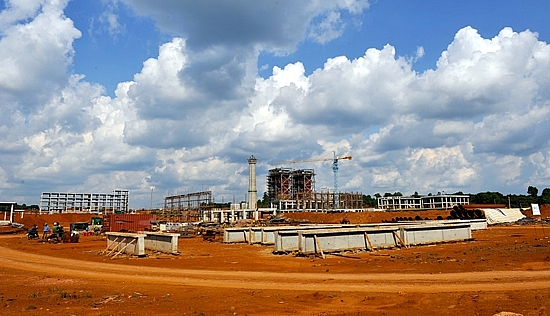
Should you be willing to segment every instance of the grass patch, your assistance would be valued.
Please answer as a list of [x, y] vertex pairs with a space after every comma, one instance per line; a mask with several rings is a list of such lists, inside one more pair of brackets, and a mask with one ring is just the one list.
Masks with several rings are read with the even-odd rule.
[[48, 289], [50, 294], [53, 295], [57, 296], [57, 298], [62, 299], [77, 299], [85, 297], [86, 298], [92, 298], [92, 294], [88, 293], [81, 295], [77, 293], [74, 290], [72, 293], [63, 289], [56, 287], [54, 288], [50, 288]]

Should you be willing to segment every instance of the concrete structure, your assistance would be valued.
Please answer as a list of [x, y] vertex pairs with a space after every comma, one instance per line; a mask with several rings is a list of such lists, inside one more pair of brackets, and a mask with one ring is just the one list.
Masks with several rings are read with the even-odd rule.
[[[14, 213], [14, 208], [17, 203], [15, 202], [0, 202], [0, 210], [4, 213], [3, 216], [3, 221], [8, 223], [9, 224], [13, 223]], [[8, 216], [9, 213], [9, 218]]]
[[179, 233], [172, 233], [150, 232], [146, 232], [144, 240], [144, 248], [147, 250], [157, 251], [167, 253], [175, 254], [179, 253], [178, 250], [178, 243]]
[[161, 232], [180, 231], [185, 229], [191, 225], [189, 223], [169, 222], [158, 222], [158, 227]]
[[104, 254], [112, 256], [122, 253], [139, 256], [146, 256], [146, 250], [148, 250], [174, 254], [178, 253], [178, 240], [179, 234], [171, 233], [148, 232], [132, 233], [110, 232], [104, 233], [107, 237], [107, 247], [104, 251]]
[[466, 223], [465, 222], [469, 223], [472, 231], [480, 230], [484, 230], [487, 229], [488, 225], [488, 220], [486, 219], [471, 219], [463, 220], [457, 219], [453, 219], [451, 220], [444, 220], [432, 221], [434, 220], [426, 221], [404, 222], [399, 222], [396, 224], [413, 223], [423, 223], [421, 224], [437, 223], [443, 225], [462, 223]]
[[378, 248], [396, 247], [400, 246], [405, 247], [416, 245], [465, 240], [472, 239], [472, 224], [482, 229], [487, 226], [482, 224], [483, 220], [457, 220], [455, 221], [438, 221], [347, 225], [331, 225], [291, 226], [254, 227], [228, 228], [224, 230], [224, 242], [229, 243], [245, 242], [250, 244], [259, 243], [266, 245], [274, 244], [273, 253], [297, 252], [303, 254], [333, 252], [362, 249], [371, 250]]
[[325, 238], [330, 246], [321, 249], [326, 252], [336, 246], [339, 251], [357, 249], [363, 249], [367, 250], [369, 244], [367, 234], [372, 235], [371, 244], [371, 248], [391, 247], [396, 245], [397, 240], [393, 233], [399, 231], [399, 226], [395, 225], [372, 225], [361, 227], [353, 227], [313, 228], [297, 230], [283, 230], [275, 232], [275, 236], [274, 253], [301, 252], [307, 253], [309, 245], [303, 244], [308, 242], [309, 233], [313, 232], [314, 241], [318, 236], [332, 236], [332, 239]]
[[421, 209], [450, 209], [457, 205], [465, 205], [469, 204], [469, 195], [444, 195], [439, 195], [416, 197], [395, 196], [379, 197], [377, 200], [378, 208], [386, 210], [398, 210]]
[[115, 190], [111, 193], [72, 193], [46, 192], [41, 193], [39, 209], [41, 214], [46, 213], [78, 212], [102, 214], [115, 213], [128, 213], [129, 209], [129, 191], [125, 190]]
[[400, 232], [400, 236], [407, 246], [415, 245], [430, 244], [441, 242], [448, 242], [453, 241], [468, 240], [472, 238], [471, 229], [471, 223], [467, 222], [458, 222], [456, 223], [448, 223], [443, 225], [436, 223], [431, 225], [427, 224], [416, 225], [401, 227]]
[[130, 233], [110, 232], [104, 233], [107, 237], [107, 247], [104, 252], [107, 256], [115, 256], [118, 254], [123, 253], [133, 255], [142, 256], [146, 256], [145, 247], [145, 243], [144, 241], [145, 237], [145, 233]]
[[361, 249], [370, 250], [377, 248], [400, 247], [408, 247], [414, 245], [429, 244], [454, 241], [467, 240], [472, 238], [471, 231], [469, 223], [462, 223], [443, 225], [436, 224], [429, 225], [427, 224], [396, 226], [387, 226], [360, 228], [324, 230], [309, 230], [298, 232], [298, 252], [303, 255], [314, 253], [340, 252], [340, 251]]
[[327, 228], [339, 228], [347, 226], [350, 227], [356, 227], [352, 225], [326, 224], [328, 225], [289, 226], [281, 226], [259, 227], [242, 227], [226, 228], [224, 231], [224, 243], [241, 243], [245, 242], [251, 244], [256, 244], [271, 245], [275, 243], [275, 236], [278, 231], [292, 231]]
[[258, 220], [268, 215], [276, 215], [276, 209], [272, 208], [258, 208], [254, 209], [242, 208], [238, 208], [239, 205], [233, 205], [232, 203], [232, 207], [228, 210], [222, 209], [213, 209], [202, 212], [202, 221], [206, 222], [227, 223], [231, 223], [240, 220], [247, 219]]
[[256, 178], [256, 164], [257, 160], [253, 155], [248, 159], [249, 169], [249, 179], [248, 200], [249, 200], [248, 207], [250, 209], [256, 209], [257, 207], [257, 199]]
[[270, 201], [273, 206], [282, 211], [293, 210], [300, 210], [304, 211], [315, 210], [361, 209], [363, 205], [363, 194], [358, 192], [354, 193], [336, 192], [328, 190], [324, 192], [315, 192], [315, 174], [313, 169], [300, 169], [296, 170], [288, 168], [275, 168], [269, 170], [267, 178], [267, 190]]
[[277, 201], [290, 201], [295, 200], [297, 194], [313, 192], [315, 189], [315, 174], [313, 169], [296, 169], [298, 170], [287, 168], [275, 168], [269, 170], [267, 177], [267, 191], [270, 201], [277, 203]]
[[343, 251], [348, 250], [366, 250], [374, 248], [388, 248], [400, 245], [397, 236], [400, 228], [397, 226], [388, 226], [390, 227], [370, 228], [348, 228], [312, 230], [302, 231], [298, 232], [298, 253], [306, 255], [313, 253], [326, 253]]

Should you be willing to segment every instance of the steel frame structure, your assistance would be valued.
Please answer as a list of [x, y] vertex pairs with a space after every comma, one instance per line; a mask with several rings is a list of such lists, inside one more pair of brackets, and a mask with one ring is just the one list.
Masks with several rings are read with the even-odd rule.
[[117, 212], [124, 213], [128, 213], [129, 209], [129, 190], [115, 190], [110, 193], [72, 193], [50, 192], [42, 192], [40, 198], [39, 213], [57, 213], [68, 212], [77, 213], [81, 212], [88, 213], [113, 213]]
[[204, 212], [212, 209], [213, 205], [212, 191], [202, 191], [179, 195], [167, 196], [164, 199], [164, 207], [161, 214], [159, 216], [161, 219], [174, 221], [185, 222], [198, 221], [201, 219]]

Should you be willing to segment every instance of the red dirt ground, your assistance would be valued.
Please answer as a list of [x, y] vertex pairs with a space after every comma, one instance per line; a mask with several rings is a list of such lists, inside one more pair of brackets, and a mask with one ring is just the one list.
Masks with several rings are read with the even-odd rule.
[[[538, 220], [537, 224], [496, 226], [473, 233], [474, 240], [417, 247], [328, 255], [326, 259], [272, 254], [271, 247], [242, 244], [227, 244], [207, 242], [199, 238], [179, 238], [180, 255], [151, 255], [146, 258], [120, 257], [112, 260], [97, 254], [107, 246], [103, 236], [83, 236], [77, 244], [52, 244], [28, 239], [22, 234], [0, 234], [0, 314], [28, 315], [326, 315], [503, 315], [507, 312], [523, 315], [550, 315], [550, 228]], [[381, 222], [396, 217], [426, 217], [447, 216], [446, 212], [431, 211], [404, 213], [357, 213], [344, 215], [353, 223]], [[58, 221], [67, 226], [72, 221], [87, 221], [91, 216], [70, 214], [43, 216], [25, 214], [23, 218], [16, 217], [14, 221], [30, 226], [35, 223], [41, 228], [44, 222]], [[344, 214], [292, 214], [288, 217], [328, 223], [341, 221]], [[542, 218], [550, 217], [550, 206], [541, 206]]]

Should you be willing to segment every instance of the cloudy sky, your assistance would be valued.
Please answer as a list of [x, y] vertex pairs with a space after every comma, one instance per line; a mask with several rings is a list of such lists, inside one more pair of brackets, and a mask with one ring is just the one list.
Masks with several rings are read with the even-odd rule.
[[[0, 200], [38, 205], [41, 192], [87, 192], [108, 193], [115, 189], [130, 189], [130, 208], [148, 208], [151, 201], [158, 207], [166, 195], [212, 190], [216, 202], [246, 199], [248, 180], [247, 157], [257, 157], [258, 197], [265, 191], [265, 177], [273, 162], [350, 155], [354, 160], [340, 162], [339, 190], [371, 194], [399, 191], [408, 194], [499, 191], [505, 194], [526, 194], [527, 186], [550, 187], [550, 19], [550, 1], [439, 1], [357, 0], [277, 1], [111, 0], [8, 0], [0, 3]], [[333, 186], [331, 162], [291, 164], [285, 167], [316, 169], [316, 190]]]

